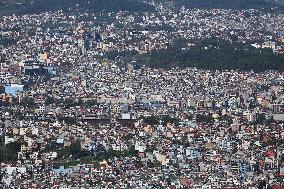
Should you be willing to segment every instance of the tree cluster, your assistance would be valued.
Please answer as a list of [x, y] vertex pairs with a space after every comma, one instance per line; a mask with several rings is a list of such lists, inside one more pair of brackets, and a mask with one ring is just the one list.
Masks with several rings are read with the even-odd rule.
[[23, 106], [28, 107], [33, 107], [35, 104], [35, 99], [31, 97], [24, 97], [21, 101], [21, 103], [19, 103]]
[[66, 124], [71, 125], [76, 124], [77, 121], [76, 118], [68, 116], [64, 117], [59, 117], [59, 121], [62, 122], [64, 121]]
[[143, 122], [148, 125], [156, 125], [160, 124], [160, 120], [162, 124], [170, 123], [174, 124], [178, 124], [179, 120], [177, 118], [173, 118], [169, 116], [161, 116], [163, 117], [155, 116], [151, 116], [149, 117], [145, 117], [143, 118]]
[[278, 4], [277, 5], [277, 1], [257, 0], [175, 0], [176, 3], [181, 6], [183, 5], [187, 7], [188, 8], [210, 9], [270, 9], [276, 7], [282, 8], [284, 7]]
[[4, 143], [4, 137], [1, 137], [0, 140], [0, 162], [14, 161], [17, 160], [18, 156], [18, 152], [20, 152], [21, 146], [22, 145], [18, 142], [12, 142], [6, 145]]
[[137, 64], [136, 66], [140, 67], [144, 65], [157, 68], [164, 68], [169, 69], [175, 67], [185, 68], [188, 67], [195, 67], [203, 69], [216, 70], [233, 70], [250, 71], [261, 72], [269, 70], [275, 70], [284, 71], [284, 54], [276, 54], [270, 49], [259, 49], [255, 48], [249, 44], [246, 44], [238, 42], [232, 42], [220, 39], [212, 38], [199, 41], [194, 47], [186, 47], [185, 41], [176, 41], [170, 48], [166, 49], [156, 50], [140, 55], [133, 55], [133, 52], [130, 52], [132, 56], [130, 60], [125, 60], [125, 62], [129, 61], [136, 60]]
[[206, 115], [204, 114], [197, 114], [196, 117], [196, 121], [198, 122], [213, 123], [214, 121], [214, 119], [211, 114]]
[[76, 11], [81, 10], [93, 12], [112, 11], [135, 11], [144, 12], [154, 10], [154, 7], [150, 6], [151, 5], [146, 4], [139, 0], [94, 0], [90, 1], [82, 0], [39, 0], [35, 1], [29, 0], [22, 2], [18, 5], [19, 0], [15, 2], [5, 3], [5, 6], [0, 6], [0, 15], [4, 15], [17, 14], [19, 15], [24, 14], [35, 14], [48, 11], [54, 11], [58, 10], [69, 11]]

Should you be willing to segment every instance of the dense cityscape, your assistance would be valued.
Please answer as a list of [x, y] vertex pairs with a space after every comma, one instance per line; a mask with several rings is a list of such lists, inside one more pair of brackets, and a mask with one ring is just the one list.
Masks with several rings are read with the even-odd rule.
[[[174, 2], [144, 1], [144, 5], [154, 8], [150, 11], [104, 11], [92, 12], [73, 9], [48, 11], [35, 14], [9, 15], [0, 17], [0, 189], [24, 189], [51, 188], [55, 189], [104, 188], [119, 188], [156, 189], [161, 188], [180, 189], [284, 189], [284, 183], [284, 56], [284, 12], [274, 9], [270, 11], [259, 9], [189, 9], [185, 6], [177, 7]], [[187, 59], [179, 58], [186, 55]]]

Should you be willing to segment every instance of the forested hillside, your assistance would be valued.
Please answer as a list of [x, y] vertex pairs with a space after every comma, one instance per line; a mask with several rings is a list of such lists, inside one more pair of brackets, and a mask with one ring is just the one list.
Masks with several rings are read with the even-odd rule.
[[66, 10], [69, 8], [83, 9], [93, 11], [104, 11], [102, 10], [111, 11], [121, 11], [119, 10], [128, 11], [149, 11], [153, 10], [153, 7], [147, 4], [146, 4], [139, 0], [88, 0], [90, 1], [84, 0], [32, 0], [34, 1], [28, 0], [16, 0], [10, 1], [4, 0], [0, 0], [0, 15], [20, 14], [37, 13], [48, 11], [52, 11], [61, 9]]
[[246, 44], [235, 42], [232, 43], [221, 39], [208, 39], [198, 42], [195, 46], [185, 49], [186, 45], [187, 45], [184, 40], [177, 40], [169, 49], [158, 50], [152, 51], [145, 54], [138, 54], [137, 52], [119, 53], [111, 52], [113, 53], [108, 53], [107, 58], [112, 59], [118, 57], [122, 57], [123, 62], [129, 62], [135, 60], [138, 66], [146, 65], [151, 67], [160, 68], [165, 68], [169, 69], [173, 67], [178, 67], [183, 68], [190, 67], [194, 67], [213, 70], [226, 70], [237, 69], [245, 71], [249, 71], [253, 70], [257, 72], [260, 72], [268, 70], [277, 70], [284, 71], [284, 55], [280, 54], [274, 54], [271, 49], [257, 49], [248, 44]]
[[[103, 10], [110, 11], [117, 11], [121, 10], [126, 11], [151, 11], [155, 8], [145, 3], [141, 0], [0, 0], [0, 15], [21, 14], [33, 13], [37, 13], [45, 11], [52, 11], [61, 9], [66, 10], [69, 8], [74, 7], [81, 9], [88, 9], [91, 11], [99, 11]], [[179, 7], [184, 5], [188, 8], [202, 8], [209, 9], [213, 8], [232, 9], [248, 9], [252, 8], [259, 9], [270, 9], [276, 7], [284, 10], [283, 5], [283, 0], [277, 0], [279, 1], [271, 0], [173, 0]], [[156, 1], [164, 2], [167, 0], [157, 0]]]
[[268, 0], [174, 0], [177, 4], [181, 6], [184, 5], [188, 8], [203, 8], [210, 9], [214, 8], [229, 9], [268, 9], [272, 8], [277, 7], [283, 8], [283, 6], [278, 3], [276, 2], [278, 1]]

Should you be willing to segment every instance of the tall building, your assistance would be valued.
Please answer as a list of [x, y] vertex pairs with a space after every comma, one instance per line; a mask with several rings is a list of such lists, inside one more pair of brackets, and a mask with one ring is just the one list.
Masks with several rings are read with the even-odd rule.
[[155, 0], [150, 0], [150, 5], [154, 5], [153, 6], [155, 5]]
[[133, 63], [136, 63], [134, 62], [130, 62], [132, 63], [128, 63], [127, 68], [128, 73], [132, 73], [134, 69], [134, 67]]

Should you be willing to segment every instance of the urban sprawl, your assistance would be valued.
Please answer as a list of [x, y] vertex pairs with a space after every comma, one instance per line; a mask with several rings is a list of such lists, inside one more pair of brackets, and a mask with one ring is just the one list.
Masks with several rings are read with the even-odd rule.
[[194, 68], [179, 69], [174, 67], [170, 69], [151, 68], [143, 65], [137, 68], [135, 61], [125, 62], [107, 59], [103, 55], [113, 51], [119, 52], [136, 51], [141, 54], [154, 50], [169, 48], [174, 39], [182, 38], [193, 41], [188, 47], [194, 46], [194, 41], [214, 37], [229, 40], [231, 35], [235, 35], [238, 40], [250, 44], [256, 48], [270, 48], [275, 53], [283, 53], [284, 17], [281, 13], [270, 13], [259, 10], [189, 10], [183, 7], [178, 11], [157, 3], [155, 12], [148, 13], [118, 12], [84, 13], [60, 11], [18, 16], [4, 16], [0, 18], [0, 110], [0, 188], [56, 188], [61, 189], [74, 188], [160, 188], [233, 189], [237, 188], [252, 189], [263, 188], [284, 189], [284, 73], [276, 71], [269, 71], [258, 73], [251, 71], [229, 70], [205, 70]]

